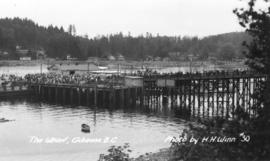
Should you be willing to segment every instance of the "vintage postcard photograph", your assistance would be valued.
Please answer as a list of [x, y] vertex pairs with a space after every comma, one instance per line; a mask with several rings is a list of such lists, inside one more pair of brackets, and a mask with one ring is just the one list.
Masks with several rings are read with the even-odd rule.
[[270, 74], [270, 0], [0, 0], [0, 161], [270, 161], [270, 82], [269, 78]]

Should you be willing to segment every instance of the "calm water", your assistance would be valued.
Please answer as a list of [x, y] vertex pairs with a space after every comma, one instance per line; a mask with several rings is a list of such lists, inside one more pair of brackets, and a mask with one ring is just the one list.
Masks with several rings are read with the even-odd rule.
[[47, 65], [42, 65], [42, 67], [40, 66], [18, 66], [20, 67], [16, 66], [4, 66], [0, 67], [0, 75], [5, 74], [14, 74], [18, 76], [23, 76], [27, 74], [40, 73], [42, 69], [42, 72], [48, 72], [47, 67]]
[[[0, 102], [0, 117], [4, 117], [15, 121], [3, 123], [0, 124], [0, 160], [7, 161], [27, 160], [44, 161], [74, 160], [78, 161], [95, 160], [98, 158], [100, 153], [104, 153], [110, 145], [122, 145], [127, 142], [131, 144], [131, 149], [134, 150], [132, 156], [137, 156], [146, 152], [153, 152], [171, 145], [164, 140], [169, 136], [178, 136], [187, 123], [171, 110], [138, 108], [134, 109], [114, 109], [82, 107], [74, 107], [46, 104], [33, 100], [19, 99], [21, 100], [3, 101]], [[67, 138], [67, 141], [63, 143], [34, 143], [30, 141], [33, 136], [45, 139], [47, 138]], [[99, 139], [114, 138], [115, 143], [94, 142], [86, 143], [78, 143], [74, 141], [78, 138]], [[82, 123], [88, 123], [91, 127], [91, 133], [82, 133], [80, 128]]]
[[[3, 74], [14, 74], [19, 76], [23, 76], [27, 74], [40, 73], [41, 71], [45, 73], [49, 71], [47, 69], [48, 65], [44, 64], [43, 63], [42, 68], [40, 65], [34, 66], [4, 66], [0, 67], [0, 75]], [[184, 73], [192, 71], [193, 72], [197, 72], [213, 70], [230, 70], [243, 69], [241, 70], [247, 69], [244, 67], [240, 68], [236, 68], [228, 66], [226, 67], [211, 65], [212, 66], [193, 67], [192, 68], [188, 67], [175, 67], [159, 68], [153, 69], [161, 73], [167, 73], [174, 72], [172, 73], [179, 72], [184, 72]], [[102, 72], [106, 72], [110, 71], [112, 73], [118, 72], [118, 70], [116, 69], [111, 69], [107, 71], [99, 71]], [[121, 69], [121, 72], [128, 72], [132, 71], [135, 72], [135, 70], [129, 70]]]
[[[122, 145], [129, 142], [132, 150], [132, 155], [134, 157], [147, 152], [155, 152], [162, 148], [170, 147], [170, 143], [164, 141], [168, 136], [178, 136], [187, 125], [187, 122], [181, 118], [181, 113], [165, 108], [154, 108], [156, 109], [142, 108], [130, 109], [126, 107], [122, 109], [114, 109], [87, 107], [75, 107], [47, 104], [31, 98], [23, 98], [17, 99], [13, 98], [8, 100], [0, 100], [0, 116], [15, 121], [0, 123], [0, 161], [70, 161], [88, 161], [97, 160], [100, 153], [106, 153], [108, 149], [111, 145]], [[14, 74], [22, 76], [28, 73], [36, 73], [40, 72], [40, 66], [30, 67], [0, 67], [0, 74]], [[91, 133], [81, 133], [81, 126], [84, 122], [91, 126]], [[45, 139], [62, 139], [63, 142], [48, 143]], [[39, 143], [34, 143], [33, 137], [37, 137], [43, 140]], [[109, 138], [114, 143], [104, 143], [105, 138]], [[84, 142], [78, 143], [84, 139], [92, 140], [89, 142]], [[46, 71], [44, 66], [43, 72]]]
[[[110, 145], [122, 145], [125, 143], [129, 143], [133, 151], [132, 156], [138, 156], [147, 152], [155, 152], [162, 148], [170, 147], [170, 143], [164, 140], [170, 136], [178, 136], [187, 125], [188, 122], [182, 118], [181, 112], [166, 107], [152, 108], [134, 108], [124, 107], [123, 109], [115, 108], [74, 107], [48, 104], [44, 103], [32, 98], [25, 98], [15, 99], [13, 98], [9, 100], [0, 100], [0, 116], [15, 121], [0, 123], [0, 161], [80, 161], [88, 161], [97, 160], [100, 153], [106, 153]], [[25, 66], [23, 67], [0, 67], [0, 74], [14, 74], [22, 76], [28, 73], [40, 73], [40, 66]], [[170, 68], [160, 69], [160, 72], [176, 72], [180, 71], [185, 72], [189, 71], [188, 67], [184, 68]], [[91, 133], [81, 133], [81, 126], [84, 122], [91, 126]], [[62, 139], [63, 142], [48, 143], [46, 139]], [[33, 137], [41, 138], [40, 143], [34, 143]], [[106, 138], [116, 142], [105, 143]], [[78, 143], [83, 139], [87, 139], [91, 142], [84, 142]], [[46, 67], [43, 65], [43, 72], [47, 72]], [[195, 69], [198, 70], [205, 70], [203, 69]]]

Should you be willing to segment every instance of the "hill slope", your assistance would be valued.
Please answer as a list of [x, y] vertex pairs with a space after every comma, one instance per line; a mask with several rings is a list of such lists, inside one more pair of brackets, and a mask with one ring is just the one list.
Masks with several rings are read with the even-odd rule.
[[7, 51], [10, 53], [9, 57], [14, 58], [19, 57], [16, 54], [15, 50], [16, 45], [19, 45], [26, 49], [36, 50], [43, 48], [49, 57], [57, 58], [64, 58], [68, 55], [79, 58], [86, 58], [92, 56], [105, 57], [111, 55], [122, 55], [127, 58], [135, 59], [139, 60], [144, 59], [147, 57], [168, 57], [171, 52], [178, 53], [175, 57], [185, 57], [191, 54], [198, 56], [201, 59], [206, 59], [211, 56], [221, 59], [230, 59], [236, 57], [242, 57], [241, 52], [243, 50], [242, 41], [251, 39], [245, 33], [237, 32], [211, 36], [200, 39], [196, 37], [176, 37], [160, 36], [158, 35], [154, 36], [148, 33], [144, 36], [133, 37], [129, 35], [123, 35], [120, 31], [120, 33], [97, 37], [89, 39], [90, 38], [75, 35], [72, 26], [66, 31], [61, 27], [57, 27], [51, 25], [47, 27], [41, 26], [30, 20], [17, 18], [10, 19], [11, 18], [0, 19], [0, 51]]

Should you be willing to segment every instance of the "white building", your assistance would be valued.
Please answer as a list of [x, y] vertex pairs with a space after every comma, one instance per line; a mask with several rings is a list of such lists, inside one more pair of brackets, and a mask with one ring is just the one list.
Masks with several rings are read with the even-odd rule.
[[26, 57], [20, 57], [20, 60], [23, 61], [30, 61], [31, 59], [31, 57], [30, 57], [24, 56]]

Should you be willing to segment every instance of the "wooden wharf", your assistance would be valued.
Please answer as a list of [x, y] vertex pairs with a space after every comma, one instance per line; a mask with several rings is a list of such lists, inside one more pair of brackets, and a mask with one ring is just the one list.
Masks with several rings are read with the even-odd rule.
[[34, 95], [41, 99], [41, 100], [59, 104], [88, 106], [105, 107], [113, 107], [115, 106], [124, 108], [129, 107], [141, 106], [169, 108], [177, 109], [187, 112], [188, 115], [196, 117], [212, 117], [217, 116], [227, 118], [231, 118], [235, 117], [235, 111], [241, 108], [252, 116], [256, 116], [256, 111], [253, 107], [259, 108], [262, 107], [254, 95], [263, 91], [267, 76], [262, 74], [248, 72], [234, 73], [228, 73], [224, 73], [204, 74], [197, 73], [193, 74], [165, 74], [146, 76], [141, 77], [141, 79], [137, 79], [133, 85], [127, 85], [123, 84], [111, 85], [91, 84], [87, 85], [67, 84], [40, 84], [32, 83], [28, 84], [28, 89]]
[[[262, 93], [264, 86], [264, 82], [268, 79], [266, 75], [254, 73], [241, 73], [237, 74], [219, 73], [221, 74], [209, 75], [203, 75], [199, 74], [167, 77], [162, 76], [153, 77], [145, 79], [144, 86], [145, 96], [149, 98], [150, 104], [161, 101], [170, 104], [171, 107], [175, 107], [185, 111], [188, 111], [191, 116], [207, 117], [216, 116], [228, 118], [232, 118], [235, 117], [235, 111], [241, 108], [252, 116], [256, 115], [256, 111], [252, 107], [260, 108], [261, 106], [255, 96], [255, 94]], [[165, 85], [158, 85], [157, 80], [163, 80]], [[169, 81], [174, 83], [165, 84]]]
[[9, 98], [16, 97], [25, 96], [29, 95], [28, 96], [32, 94], [31, 90], [28, 89], [28, 85], [24, 83], [19, 83], [14, 84], [10, 86], [0, 86], [0, 99], [3, 98]]

